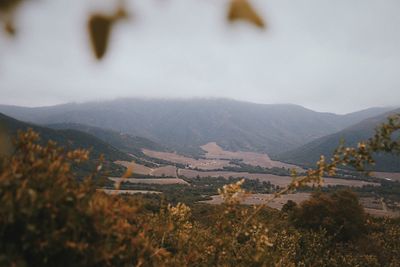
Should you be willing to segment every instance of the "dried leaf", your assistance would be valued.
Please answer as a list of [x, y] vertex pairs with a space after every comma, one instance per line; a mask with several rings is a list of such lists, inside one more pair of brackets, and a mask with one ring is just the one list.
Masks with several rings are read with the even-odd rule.
[[111, 28], [114, 21], [111, 17], [106, 16], [97, 14], [90, 16], [88, 23], [89, 33], [92, 46], [94, 52], [97, 59], [102, 59], [105, 54], [107, 50]]
[[261, 28], [265, 28], [265, 23], [260, 15], [258, 15], [254, 8], [251, 5], [248, 1], [249, 0], [231, 0], [231, 2], [228, 15], [228, 20], [232, 22], [236, 21], [237, 20], [243, 20], [253, 24]]
[[6, 33], [11, 36], [15, 36], [16, 32], [15, 26], [14, 25], [12, 21], [9, 21], [4, 24], [4, 28]]

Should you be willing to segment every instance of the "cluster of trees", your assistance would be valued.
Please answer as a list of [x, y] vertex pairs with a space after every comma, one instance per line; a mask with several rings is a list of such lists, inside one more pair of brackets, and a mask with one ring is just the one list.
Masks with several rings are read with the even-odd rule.
[[310, 199], [305, 201], [298, 207], [295, 202], [292, 201], [285, 204], [282, 210], [290, 215], [290, 220], [296, 227], [315, 230], [324, 229], [326, 232], [337, 240], [342, 241], [348, 241], [360, 237], [365, 231], [366, 216], [362, 207], [358, 200], [357, 196], [352, 192], [348, 190], [341, 190], [331, 194], [321, 193], [314, 193]]
[[[143, 184], [121, 183], [121, 189], [126, 190], [154, 191], [164, 193], [160, 195], [158, 194], [145, 195], [144, 197], [148, 200], [159, 202], [164, 201], [168, 203], [175, 204], [181, 202], [189, 205], [193, 205], [200, 201], [210, 200], [212, 196], [217, 195], [219, 189], [228, 184], [235, 183], [242, 179], [231, 177], [227, 179], [223, 177], [199, 177], [191, 179], [184, 178], [190, 185], [182, 184], [165, 185], [153, 184]], [[276, 187], [269, 182], [246, 179], [241, 187], [247, 192], [256, 193], [271, 193], [276, 192]], [[108, 186], [113, 186], [112, 184], [108, 184]]]
[[256, 173], [272, 174], [282, 176], [287, 176], [291, 174], [290, 170], [282, 167], [283, 168], [276, 167], [268, 168], [264, 168], [260, 166], [255, 166], [243, 163], [244, 162], [238, 161], [231, 161], [230, 163], [233, 165], [237, 165], [235, 166], [224, 166], [223, 169], [225, 171], [241, 172]]

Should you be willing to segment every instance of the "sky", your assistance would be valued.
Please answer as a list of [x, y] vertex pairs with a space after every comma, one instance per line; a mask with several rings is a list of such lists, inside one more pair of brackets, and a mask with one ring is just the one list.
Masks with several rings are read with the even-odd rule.
[[113, 99], [123, 97], [166, 97], [179, 98], [202, 97], [224, 97], [259, 103], [290, 103], [302, 105], [313, 110], [346, 113], [374, 106], [400, 106], [400, 1], [396, 0], [295, 0], [249, 0], [268, 24], [264, 31], [245, 23], [228, 23], [226, 19], [228, 0], [125, 0], [130, 18], [118, 23], [113, 30], [109, 49], [103, 61], [96, 61], [91, 50], [86, 27], [88, 15], [94, 12], [111, 12], [117, 2], [109, 0], [43, 0], [39, 1], [27, 1], [16, 13], [17, 34], [15, 38], [9, 38], [0, 31], [0, 104], [39, 106], [73, 102]]

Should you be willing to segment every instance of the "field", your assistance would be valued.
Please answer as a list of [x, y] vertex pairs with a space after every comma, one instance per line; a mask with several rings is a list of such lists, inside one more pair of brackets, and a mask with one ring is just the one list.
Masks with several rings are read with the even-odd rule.
[[[289, 176], [280, 176], [272, 174], [262, 174], [243, 172], [221, 171], [201, 171], [186, 169], [178, 169], [178, 174], [188, 178], [205, 177], [219, 177], [230, 178], [228, 177], [240, 178], [257, 179], [261, 181], [269, 182], [274, 185], [281, 187], [287, 186], [293, 178]], [[149, 175], [159, 177], [163, 176], [176, 178], [176, 167], [169, 165], [153, 169], [133, 162], [120, 161], [117, 163], [127, 167], [131, 167], [134, 174]], [[324, 178], [324, 186], [332, 186], [339, 185], [355, 187], [361, 187], [365, 185], [379, 185], [375, 183], [358, 180], [355, 180], [332, 178]], [[158, 184], [163, 180], [165, 181], [165, 184], [174, 184], [179, 180], [185, 182], [179, 179], [146, 179], [146, 183], [151, 183], [150, 181], [156, 180]]]
[[[177, 175], [189, 178], [204, 177], [222, 177], [227, 178], [231, 177], [238, 178], [257, 179], [263, 182], [269, 182], [276, 186], [285, 187], [292, 181], [292, 177], [288, 176], [283, 176], [266, 173], [257, 173], [226, 171], [218, 171], [224, 167], [235, 166], [229, 163], [232, 160], [239, 160], [247, 165], [260, 166], [264, 168], [297, 168], [297, 170], [302, 171], [301, 167], [271, 160], [267, 154], [263, 154], [251, 152], [233, 152], [224, 150], [214, 142], [202, 146], [202, 149], [206, 151], [205, 159], [196, 159], [169, 152], [162, 152], [145, 149], [143, 151], [147, 156], [187, 166], [183, 169], [170, 165], [163, 166], [156, 168], [150, 168], [133, 162], [119, 161], [117, 163], [126, 167], [130, 167], [135, 174], [159, 177], [163, 176], [168, 177], [178, 178]], [[361, 187], [365, 185], [379, 185], [379, 184], [360, 180], [356, 180], [333, 178], [325, 178], [323, 186], [335, 186], [339, 185], [353, 187]], [[136, 183], [143, 182], [148, 183], [166, 184], [187, 183], [182, 180], [175, 180], [167, 179], [163, 180], [157, 179], [145, 179], [142, 181], [137, 179], [131, 181]]]
[[[267, 201], [274, 196], [271, 194], [248, 194], [243, 197], [242, 204], [249, 205], [254, 205], [267, 204], [269, 207], [281, 210], [284, 204], [289, 200], [291, 200], [299, 204], [310, 197], [310, 193], [295, 193], [291, 194], [286, 194], [267, 203]], [[379, 199], [368, 197], [361, 197], [360, 202], [366, 212], [371, 215], [377, 217], [399, 217], [399, 212], [395, 212], [390, 210], [386, 208], [385, 204]], [[223, 202], [222, 198], [218, 195], [214, 195], [211, 200], [206, 201], [202, 201], [202, 203], [217, 205]]]
[[[286, 194], [281, 196], [281, 197], [274, 199], [267, 204], [269, 207], [278, 209], [280, 210], [285, 203], [289, 200], [291, 200], [297, 203], [298, 204], [305, 200], [309, 198], [310, 194], [311, 193], [297, 193], [293, 194]], [[256, 205], [268, 203], [266, 202], [273, 197], [273, 194], [249, 194], [245, 196], [241, 202], [242, 204], [249, 205]], [[218, 195], [214, 196], [212, 196], [212, 200], [204, 201], [203, 202], [203, 203], [214, 204], [220, 204], [223, 202], [222, 198]]]
[[131, 195], [136, 194], [160, 194], [162, 193], [157, 191], [141, 190], [124, 190], [106, 189], [98, 189], [98, 191], [101, 191], [107, 193], [105, 194], [116, 195], [120, 195], [127, 194]]
[[174, 166], [169, 165], [156, 168], [150, 168], [146, 166], [138, 164], [133, 161], [132, 162], [124, 161], [116, 161], [115, 163], [119, 164], [123, 166], [131, 169], [133, 173], [138, 174], [145, 175], [149, 175], [159, 177], [163, 176], [168, 177], [176, 177], [176, 167]]
[[[126, 182], [132, 184], [138, 184], [132, 188], [141, 190], [104, 190], [110, 194], [126, 194], [149, 193], [158, 193], [170, 190], [166, 186], [177, 186], [195, 184], [195, 178], [220, 177], [227, 179], [231, 177], [236, 178], [244, 178], [252, 180], [258, 180], [261, 182], [268, 182], [281, 188], [286, 187], [293, 179], [285, 173], [267, 173], [247, 172], [248, 169], [243, 169], [239, 171], [234, 170], [220, 170], [226, 167], [235, 166], [240, 169], [240, 165], [234, 165], [231, 161], [236, 161], [248, 165], [255, 166], [259, 166], [265, 169], [276, 168], [295, 168], [299, 171], [305, 171], [299, 167], [272, 160], [265, 154], [238, 151], [238, 152], [225, 151], [215, 143], [209, 143], [201, 147], [206, 152], [205, 158], [197, 159], [192, 158], [173, 153], [148, 150], [143, 150], [144, 153], [151, 158], [160, 159], [169, 162], [184, 165], [183, 169], [172, 165], [152, 164], [159, 167], [151, 168], [134, 162], [118, 161], [116, 163], [131, 169], [136, 176], [145, 175], [151, 178], [109, 178], [115, 182]], [[366, 212], [373, 216], [382, 217], [398, 217], [400, 213], [390, 210], [383, 199], [372, 196], [361, 197], [360, 202], [363, 206]], [[336, 186], [342, 186], [353, 187], [363, 191], [362, 187], [367, 185], [380, 186], [380, 184], [361, 180], [333, 178], [324, 178], [323, 187]], [[309, 198], [310, 193], [302, 192], [299, 193], [287, 194], [271, 201], [267, 205], [272, 208], [279, 209], [289, 200], [299, 203]], [[249, 205], [256, 205], [265, 203], [274, 195], [261, 193], [248, 194], [243, 199], [242, 203]], [[371, 176], [391, 181], [400, 181], [400, 173], [391, 173], [375, 172]], [[214, 192], [206, 195], [211, 196], [211, 200], [200, 202], [211, 204], [218, 204], [222, 203], [221, 197]], [[187, 177], [186, 181], [178, 177]]]
[[272, 167], [291, 169], [293, 168], [299, 171], [305, 171], [301, 168], [294, 165], [272, 160], [270, 158], [267, 154], [264, 154], [252, 152], [245, 152], [241, 151], [235, 152], [224, 150], [214, 142], [211, 142], [201, 147], [206, 153], [204, 158], [200, 159], [196, 159], [180, 155], [176, 153], [162, 152], [145, 149], [144, 148], [143, 153], [150, 157], [164, 160], [175, 163], [186, 165], [191, 169], [210, 170], [222, 169], [224, 167], [236, 166], [229, 163], [233, 160], [238, 160], [245, 164], [255, 166], [259, 166], [263, 168], [274, 168]]
[[181, 179], [177, 178], [129, 178], [128, 178], [109, 177], [110, 180], [116, 182], [123, 182], [135, 184], [157, 184], [161, 185], [180, 184], [188, 184], [187, 182]]
[[400, 173], [381, 172], [380, 172], [375, 172], [371, 173], [371, 176], [378, 178], [394, 181], [400, 181]]
[[258, 166], [265, 168], [271, 168], [275, 167], [278, 168], [295, 169], [299, 171], [305, 171], [298, 166], [281, 162], [272, 160], [270, 158], [267, 154], [264, 154], [252, 152], [245, 152], [241, 151], [235, 152], [223, 150], [219, 145], [214, 142], [210, 142], [200, 147], [206, 152], [206, 158], [211, 159], [221, 159], [240, 160], [247, 165]]
[[155, 151], [144, 149], [143, 153], [150, 157], [165, 160], [170, 162], [175, 163], [186, 165], [190, 168], [195, 168], [203, 170], [208, 170], [221, 169], [226, 166], [234, 166], [229, 163], [229, 160], [213, 159], [196, 159], [188, 157], [183, 156], [175, 153], [163, 152]]
[[[179, 174], [189, 178], [194, 178], [198, 176], [203, 177], [209, 177], [207, 176], [216, 177], [222, 177], [227, 178], [232, 177], [239, 178], [258, 179], [261, 181], [269, 182], [277, 186], [283, 187], [288, 185], [292, 181], [292, 177], [288, 176], [281, 176], [270, 174], [261, 174], [241, 172], [217, 171], [208, 171], [204, 172], [192, 170], [184, 169], [179, 169]], [[324, 186], [332, 186], [339, 185], [357, 187], [361, 187], [365, 185], [374, 185], [378, 186], [380, 184], [358, 180], [353, 180], [333, 178], [324, 178]]]

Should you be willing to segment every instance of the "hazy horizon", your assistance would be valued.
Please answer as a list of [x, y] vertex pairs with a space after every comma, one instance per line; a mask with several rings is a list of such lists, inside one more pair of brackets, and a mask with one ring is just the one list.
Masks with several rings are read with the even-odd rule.
[[292, 103], [317, 111], [343, 114], [377, 106], [398, 106], [400, 97], [400, 30], [399, 1], [392, 0], [381, 2], [370, 0], [356, 2], [317, 0], [298, 1], [280, 0], [250, 0], [268, 24], [265, 30], [257, 29], [245, 23], [229, 24], [226, 19], [228, 0], [185, 0], [165, 1], [151, 0], [127, 1], [127, 9], [132, 18], [128, 21], [119, 23], [114, 29], [108, 53], [101, 62], [96, 62], [91, 52], [86, 29], [87, 16], [93, 11], [107, 10], [114, 5], [114, 1], [98, 0], [79, 1], [45, 0], [37, 2], [28, 2], [21, 6], [17, 14], [17, 36], [11, 39], [0, 33], [0, 104], [24, 106], [46, 106], [72, 102], [101, 101], [118, 98], [144, 97], [159, 98], [230, 98], [243, 101], [267, 104]]
[[263, 103], [252, 101], [241, 100], [232, 98], [224, 97], [182, 97], [180, 98], [176, 97], [172, 98], [162, 97], [118, 97], [120, 98], [105, 99], [97, 100], [75, 101], [65, 102], [56, 104], [44, 105], [25, 105], [5, 104], [0, 102], [0, 105], [7, 106], [11, 106], [27, 108], [41, 108], [57, 106], [61, 105], [65, 105], [98, 103], [100, 104], [104, 102], [117, 101], [141, 100], [146, 101], [184, 101], [203, 100], [207, 101], [208, 100], [213, 101], [222, 100], [231, 101], [242, 102], [260, 105], [291, 105], [303, 107], [303, 108], [317, 112], [337, 114], [338, 115], [344, 115], [365, 110], [372, 108], [382, 108], [397, 109], [400, 105], [384, 106], [372, 106], [365, 108], [359, 109], [352, 111], [343, 113], [333, 112], [326, 111], [313, 109], [299, 104], [293, 103]]

